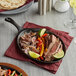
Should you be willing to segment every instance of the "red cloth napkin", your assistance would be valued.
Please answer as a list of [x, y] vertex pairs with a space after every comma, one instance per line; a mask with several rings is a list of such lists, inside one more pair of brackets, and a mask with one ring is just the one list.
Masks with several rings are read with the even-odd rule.
[[[51, 64], [44, 64], [38, 63], [34, 61], [33, 61], [30, 59], [26, 57], [22, 54], [21, 54], [19, 49], [16, 43], [16, 38], [15, 38], [10, 46], [5, 53], [5, 56], [11, 57], [12, 58], [20, 60], [25, 61], [31, 62], [38, 66], [43, 68], [53, 73], [54, 75], [56, 73], [62, 61], [62, 60], [59, 61], [55, 63]], [[45, 28], [50, 31], [54, 33], [60, 37], [63, 41], [66, 47], [66, 50], [68, 48], [73, 38], [74, 37], [69, 36], [67, 32], [65, 32], [53, 29], [47, 26], [43, 26], [37, 25], [32, 23], [26, 22], [23, 27], [24, 28]]]
[[[21, 7], [31, 2], [32, 1], [34, 0], [27, 0], [27, 2], [23, 5]], [[0, 9], [0, 12], [6, 11], [8, 10], [4, 10]]]

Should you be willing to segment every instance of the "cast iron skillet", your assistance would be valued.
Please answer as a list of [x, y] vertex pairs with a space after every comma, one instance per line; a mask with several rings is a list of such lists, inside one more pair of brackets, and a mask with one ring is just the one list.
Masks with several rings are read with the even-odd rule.
[[[23, 28], [18, 25], [13, 19], [7, 17], [6, 19], [5, 17], [5, 21], [12, 23], [18, 30], [17, 40], [17, 44], [20, 50], [22, 51], [22, 50], [19, 44], [19, 38], [23, 35], [24, 35], [25, 32], [31, 32], [29, 31], [36, 32], [37, 32], [41, 29], [37, 28]], [[25, 54], [26, 56], [35, 61], [41, 63], [53, 63], [57, 62], [63, 58], [52, 60], [54, 61], [48, 61], [50, 62], [46, 61], [40, 61], [29, 56], [30, 55]], [[52, 32], [46, 31], [46, 33], [52, 34], [56, 36], [58, 38], [59, 38], [63, 46], [63, 49], [65, 55], [66, 50], [65, 46], [62, 40], [60, 39], [62, 38], [60, 38]]]

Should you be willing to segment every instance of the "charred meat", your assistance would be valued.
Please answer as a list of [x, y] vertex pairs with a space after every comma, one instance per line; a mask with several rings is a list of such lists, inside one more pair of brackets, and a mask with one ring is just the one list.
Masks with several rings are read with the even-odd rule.
[[44, 33], [41, 37], [41, 35], [37, 33], [39, 32], [28, 32], [30, 33], [25, 32], [24, 35], [21, 36], [19, 40], [20, 45], [22, 49], [24, 52], [25, 53], [28, 55], [29, 55], [29, 51], [35, 52], [33, 53], [36, 55], [36, 59], [40, 60], [49, 61], [54, 60], [53, 55], [57, 53], [58, 53], [58, 51], [63, 49], [62, 43], [61, 43], [60, 39], [55, 36], [55, 35], [47, 33]]

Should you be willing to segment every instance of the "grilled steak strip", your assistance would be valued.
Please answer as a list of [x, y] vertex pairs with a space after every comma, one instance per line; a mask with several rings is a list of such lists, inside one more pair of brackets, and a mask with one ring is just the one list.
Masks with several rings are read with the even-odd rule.
[[[45, 56], [48, 54], [55, 43], [57, 39], [54, 35], [51, 35], [51, 40], [49, 41], [51, 41], [48, 48], [48, 51], [44, 53], [44, 57]], [[48, 41], [48, 40], [47, 39], [47, 41]]]
[[57, 41], [53, 46], [45, 57], [45, 61], [49, 61], [53, 54], [57, 53], [61, 45], [61, 42], [59, 41]]

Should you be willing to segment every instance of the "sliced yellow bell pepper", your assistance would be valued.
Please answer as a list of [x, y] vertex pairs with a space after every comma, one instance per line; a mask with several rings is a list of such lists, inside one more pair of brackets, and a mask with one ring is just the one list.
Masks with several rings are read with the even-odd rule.
[[40, 56], [42, 56], [44, 52], [44, 44], [42, 42], [42, 47], [40, 52]]

